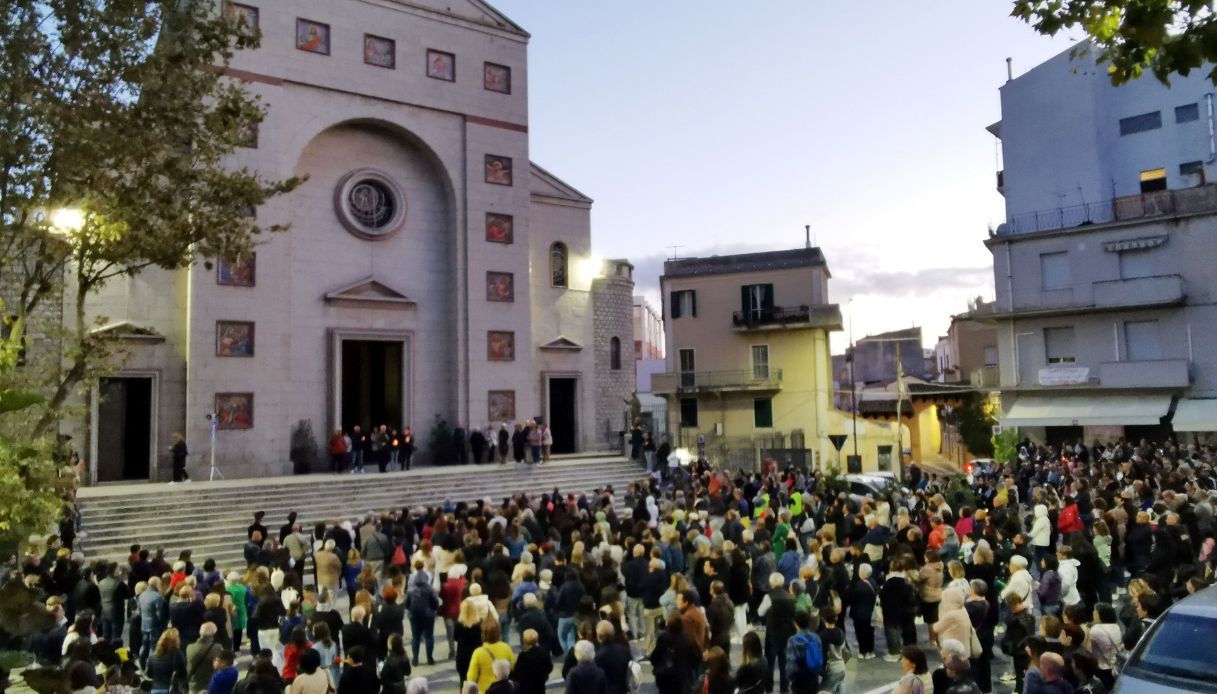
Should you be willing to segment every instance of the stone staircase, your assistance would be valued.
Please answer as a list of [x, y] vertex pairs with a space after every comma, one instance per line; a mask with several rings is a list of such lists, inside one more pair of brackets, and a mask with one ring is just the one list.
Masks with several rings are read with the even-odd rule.
[[564, 493], [586, 493], [612, 484], [619, 502], [629, 482], [640, 479], [646, 474], [636, 465], [621, 457], [591, 457], [556, 460], [538, 467], [511, 464], [431, 467], [404, 472], [304, 476], [207, 482], [171, 485], [152, 483], [93, 487], [80, 490], [78, 500], [85, 537], [80, 541], [87, 559], [125, 560], [133, 542], [150, 549], [163, 547], [171, 562], [182, 549], [192, 549], [196, 565], [211, 557], [224, 570], [245, 566], [241, 551], [254, 510], [266, 511], [263, 523], [275, 534], [293, 510], [307, 533], [315, 522], [358, 518], [368, 513], [436, 505], [447, 500], [458, 502], [489, 498], [495, 503], [520, 490], [536, 495], [558, 489]]

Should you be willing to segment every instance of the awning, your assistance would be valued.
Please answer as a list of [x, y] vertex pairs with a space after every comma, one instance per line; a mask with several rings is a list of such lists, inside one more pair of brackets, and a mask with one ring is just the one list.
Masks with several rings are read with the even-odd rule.
[[1217, 431], [1217, 399], [1198, 399], [1186, 398], [1180, 400], [1176, 405], [1176, 409], [1171, 422], [1174, 431], [1191, 432], [1212, 432]]
[[1000, 419], [1002, 426], [1092, 426], [1157, 425], [1168, 412], [1171, 401], [1171, 395], [1114, 395], [1094, 394], [1088, 395], [1063, 394], [1059, 395], [1020, 395]]

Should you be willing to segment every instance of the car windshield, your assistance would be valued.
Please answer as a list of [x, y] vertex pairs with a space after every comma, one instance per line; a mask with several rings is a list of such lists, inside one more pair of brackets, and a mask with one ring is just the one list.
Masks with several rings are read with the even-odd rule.
[[1139, 656], [1129, 663], [1129, 668], [1176, 677], [1198, 680], [1211, 680], [1217, 677], [1217, 659], [1212, 658], [1212, 651], [1199, 645], [1217, 643], [1217, 619], [1185, 614], [1172, 614], [1168, 613], [1157, 627]]

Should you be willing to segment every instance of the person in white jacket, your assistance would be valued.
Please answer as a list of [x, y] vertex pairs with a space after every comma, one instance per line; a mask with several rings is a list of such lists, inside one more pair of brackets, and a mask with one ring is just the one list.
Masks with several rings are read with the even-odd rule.
[[1078, 604], [1081, 600], [1080, 593], [1077, 588], [1079, 560], [1070, 557], [1071, 551], [1069, 546], [1061, 546], [1057, 548], [1056, 554], [1058, 561], [1058, 573], [1060, 577], [1062, 602], [1066, 607]]
[[1009, 582], [999, 595], [1000, 600], [1004, 602], [1007, 596], [1014, 595], [1020, 599], [1025, 609], [1034, 610], [1034, 603], [1033, 596], [1035, 591], [1033, 579], [1027, 569], [1028, 563], [1027, 559], [1021, 555], [1014, 555], [1010, 560], [1011, 574]]
[[1029, 534], [1029, 538], [1034, 549], [1034, 556], [1035, 564], [1038, 568], [1041, 559], [1049, 554], [1051, 539], [1051, 524], [1049, 519], [1047, 506], [1043, 504], [1037, 504], [1034, 508], [1034, 520]]

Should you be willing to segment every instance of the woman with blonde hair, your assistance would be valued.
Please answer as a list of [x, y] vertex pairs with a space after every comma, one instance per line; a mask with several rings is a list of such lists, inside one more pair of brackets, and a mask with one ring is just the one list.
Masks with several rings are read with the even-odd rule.
[[476, 605], [467, 600], [461, 603], [460, 612], [454, 626], [454, 638], [456, 645], [455, 656], [457, 673], [463, 682], [468, 672], [473, 653], [482, 643], [481, 619]]
[[177, 629], [170, 627], [163, 632], [156, 645], [155, 652], [148, 660], [145, 675], [152, 681], [151, 694], [168, 694], [173, 688], [184, 689], [187, 685], [188, 674], [186, 668], [186, 660], [181, 648], [180, 636]]

